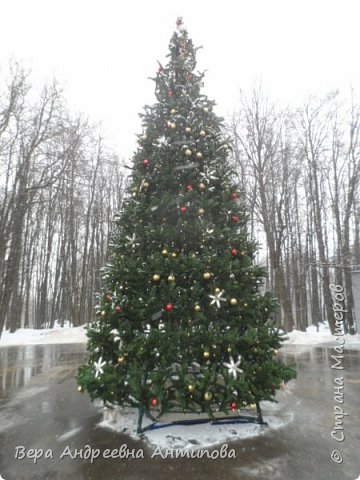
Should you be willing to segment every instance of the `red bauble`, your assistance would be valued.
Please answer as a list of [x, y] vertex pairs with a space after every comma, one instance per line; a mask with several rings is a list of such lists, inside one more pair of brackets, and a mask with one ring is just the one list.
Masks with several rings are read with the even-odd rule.
[[106, 297], [106, 301], [107, 299], [108, 301], [112, 299], [111, 295], [106, 295], [105, 299]]
[[186, 190], [189, 191], [189, 192], [193, 190], [193, 189], [192, 185], [187, 185]]
[[148, 165], [149, 167], [149, 163], [150, 163], [148, 159], [144, 159], [143, 161], [143, 165], [147, 167]]
[[157, 398], [156, 400], [155, 398], [151, 400], [151, 404], [153, 407], [157, 406]]
[[121, 307], [120, 306], [116, 306], [115, 309], [116, 312], [119, 313], [121, 312]]
[[188, 80], [191, 81], [193, 79], [193, 75], [190, 73], [188, 76]]
[[237, 406], [238, 405], [234, 402], [232, 402], [231, 401], [230, 406], [232, 410], [236, 410]]
[[170, 90], [167, 92], [167, 96], [171, 97], [172, 95], [173, 97], [173, 92], [174, 91]]
[[237, 254], [237, 250], [236, 249], [232, 249], [231, 251], [231, 255], [234, 256], [238, 255]]
[[237, 198], [237, 194], [236, 193], [232, 193], [231, 195], [231, 199], [234, 200], [238, 199]]
[[170, 303], [165, 306], [165, 310], [168, 312], [172, 312], [173, 310], [173, 305]]
[[186, 213], [187, 211], [187, 207], [183, 206], [185, 207], [181, 207], [180, 209], [182, 213]]
[[232, 220], [235, 224], [236, 223], [239, 221], [239, 217], [237, 216], [232, 216]]

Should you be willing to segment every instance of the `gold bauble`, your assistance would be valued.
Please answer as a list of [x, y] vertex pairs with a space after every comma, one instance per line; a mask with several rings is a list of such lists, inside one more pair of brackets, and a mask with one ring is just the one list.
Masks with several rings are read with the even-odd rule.
[[149, 182], [145, 181], [143, 184], [143, 186], [145, 189], [149, 188], [150, 185]]
[[176, 109], [171, 109], [170, 113], [173, 115], [177, 114], [176, 113]]
[[171, 129], [176, 129], [176, 124], [175, 123], [171, 123], [170, 126]]
[[78, 392], [82, 393], [83, 391], [83, 390], [82, 386], [78, 386], [77, 391], [78, 389]]
[[189, 392], [193, 392], [194, 390], [193, 384], [192, 386], [190, 383], [190, 386], [189, 384], [187, 388]]
[[173, 275], [169, 275], [168, 277], [168, 281], [171, 282], [175, 282], [175, 276]]
[[190, 157], [192, 155], [192, 151], [190, 149], [186, 149], [184, 153], [185, 153], [185, 156]]
[[206, 350], [203, 354], [204, 359], [206, 359], [210, 358], [210, 353], [207, 351]]
[[231, 298], [230, 300], [230, 304], [233, 306], [237, 305], [237, 303], [238, 303], [236, 298]]
[[207, 272], [205, 272], [203, 276], [203, 277], [205, 280], [209, 280], [211, 277], [211, 273]]
[[221, 292], [220, 288], [215, 288], [214, 292], [216, 293], [214, 294], [219, 294]]
[[154, 274], [152, 278], [154, 282], [159, 282], [161, 278], [159, 274]]
[[119, 357], [118, 356], [117, 363], [121, 365], [125, 363], [125, 357], [123, 356]]
[[200, 305], [195, 305], [195, 307], [194, 308], [196, 312], [200, 312], [201, 310], [201, 309]]
[[148, 137], [145, 133], [141, 138], [141, 140], [145, 141], [149, 138]]
[[249, 407], [250, 409], [255, 410], [256, 410], [256, 404], [250, 404]]
[[165, 248], [163, 251], [162, 249], [162, 255], [164, 256], [168, 256], [168, 252]]
[[204, 112], [207, 113], [209, 112], [209, 108], [208, 107], [204, 107]]
[[137, 195], [137, 193], [135, 192], [134, 193], [133, 191], [132, 196], [134, 199]]
[[106, 311], [101, 311], [101, 315], [103, 318], [106, 314]]
[[198, 211], [198, 215], [202, 216], [203, 214], [204, 216], [205, 210], [203, 208], [199, 208]]
[[196, 158], [198, 159], [202, 159], [203, 156], [201, 152], [197, 152], [196, 154]]
[[207, 392], [204, 394], [204, 398], [206, 401], [210, 401], [212, 398], [212, 394], [211, 392]]
[[206, 132], [203, 130], [202, 129], [199, 133], [201, 137], [202, 135], [202, 137], [206, 136]]
[[248, 304], [246, 303], [243, 304], [244, 307], [248, 307]]
[[204, 191], [206, 187], [207, 186], [203, 183], [200, 183], [199, 185], [199, 189], [200, 191]]
[[278, 350], [276, 349], [275, 348], [272, 352], [272, 353], [274, 356], [278, 355]]
[[171, 256], [173, 257], [171, 258], [176, 258], [177, 257], [177, 253], [175, 252], [173, 252]]
[[228, 353], [231, 353], [232, 351], [231, 347], [228, 347], [227, 350]]
[[186, 133], [191, 133], [191, 128], [190, 127], [186, 127], [185, 130]]

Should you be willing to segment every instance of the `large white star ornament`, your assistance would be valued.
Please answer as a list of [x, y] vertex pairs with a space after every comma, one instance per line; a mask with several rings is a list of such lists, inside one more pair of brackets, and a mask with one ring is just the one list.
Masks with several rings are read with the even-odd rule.
[[221, 304], [221, 302], [226, 302], [226, 299], [221, 297], [224, 293], [224, 290], [222, 290], [218, 293], [213, 294], [215, 295], [209, 295], [209, 296], [212, 300], [210, 303], [210, 305], [216, 304], [217, 308], [220, 308]]
[[106, 365], [106, 361], [103, 361], [102, 357], [101, 355], [97, 362], [94, 362], [95, 372], [95, 378], [96, 378], [100, 375], [104, 373], [103, 368], [104, 365]]
[[235, 363], [232, 356], [229, 357], [229, 363], [224, 362], [223, 365], [228, 368], [229, 372], [229, 375], [231, 375], [235, 378], [233, 379], [237, 379], [237, 373], [241, 374], [242, 372], [243, 374], [243, 370], [239, 368], [239, 366], [241, 362], [241, 357], [239, 354], [237, 362]]

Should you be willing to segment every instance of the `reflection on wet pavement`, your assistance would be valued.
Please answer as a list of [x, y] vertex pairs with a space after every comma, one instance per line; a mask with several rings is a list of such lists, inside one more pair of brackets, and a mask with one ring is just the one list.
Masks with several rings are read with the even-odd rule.
[[[142, 440], [136, 441], [125, 435], [103, 429], [97, 426], [102, 417], [101, 406], [92, 404], [86, 394], [78, 394], [76, 387], [75, 375], [86, 354], [84, 345], [43, 345], [0, 348], [0, 475], [6, 480], [64, 479], [69, 480], [140, 480], [163, 479], [182, 480], [187, 477], [197, 480], [225, 479], [230, 480], [272, 479], [299, 480], [355, 480], [360, 473], [359, 445], [360, 441], [360, 351], [345, 350], [343, 362], [344, 370], [332, 370], [331, 348], [309, 348], [286, 346], [280, 354], [287, 364], [296, 363], [299, 378], [278, 395], [284, 414], [292, 412], [295, 417], [291, 423], [276, 432], [265, 428], [264, 434], [259, 437], [228, 443], [236, 452], [237, 459], [173, 459], [151, 458], [155, 448], [148, 448]], [[126, 444], [128, 450], [143, 451], [144, 458], [97, 458], [92, 464], [89, 460], [78, 458], [72, 459], [69, 455], [59, 458], [65, 450], [75, 453], [75, 449], [84, 449], [87, 444], [103, 453], [105, 449], [118, 449]], [[330, 436], [334, 425], [334, 377], [344, 376], [344, 398], [343, 409], [350, 414], [343, 422], [345, 437], [344, 442], [337, 442]], [[35, 464], [32, 458], [15, 459], [15, 451], [21, 445], [27, 453], [31, 449], [47, 451], [53, 458], [40, 458]], [[329, 456], [334, 449], [338, 449], [344, 458], [342, 464], [335, 464]]]
[[76, 369], [81, 354], [85, 355], [85, 348], [83, 344], [76, 344], [72, 345], [28, 345], [20, 347], [16, 346], [0, 348], [0, 399], [6, 398], [14, 388], [16, 388], [28, 385], [34, 376], [52, 371], [57, 370], [57, 376], [62, 368], [67, 371], [72, 367]]

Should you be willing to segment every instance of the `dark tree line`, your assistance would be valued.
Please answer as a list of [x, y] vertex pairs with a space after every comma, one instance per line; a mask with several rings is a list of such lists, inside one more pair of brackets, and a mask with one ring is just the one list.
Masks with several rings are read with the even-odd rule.
[[99, 289], [99, 273], [106, 260], [108, 236], [113, 217], [121, 204], [125, 178], [119, 160], [113, 153], [108, 151], [101, 136], [101, 127], [92, 125], [83, 117], [70, 114], [61, 91], [56, 83], [44, 86], [38, 94], [31, 88], [28, 75], [19, 65], [13, 65], [7, 82], [2, 81], [0, 99], [0, 333], [5, 325], [13, 331], [22, 326], [39, 327], [69, 320], [76, 326], [86, 322], [92, 314], [94, 298], [93, 293]]
[[293, 110], [281, 108], [271, 103], [262, 92], [261, 88], [255, 88], [249, 96], [242, 94], [238, 113], [234, 114], [229, 128], [234, 140], [233, 158], [240, 185], [245, 193], [252, 216], [252, 228], [264, 231], [266, 241], [266, 259], [269, 269], [269, 286], [278, 298], [282, 308], [277, 318], [287, 331], [295, 328], [303, 330], [309, 325], [327, 318], [333, 333], [335, 324], [331, 283], [341, 285], [345, 290], [347, 314], [345, 328], [354, 333], [354, 316], [351, 271], [360, 266], [360, 206], [359, 202], [360, 166], [360, 104], [356, 102], [353, 91], [348, 99], [343, 99], [337, 91], [322, 98], [311, 98], [301, 107]]

